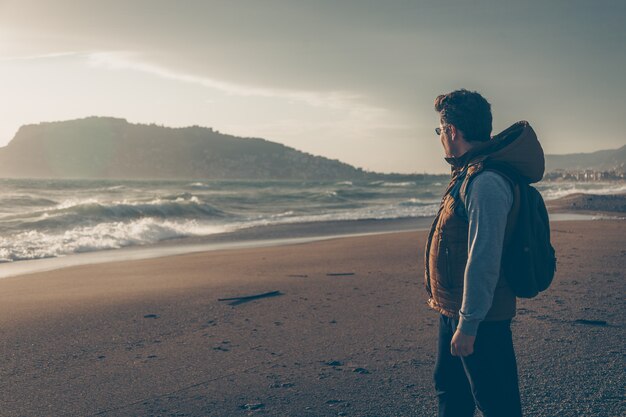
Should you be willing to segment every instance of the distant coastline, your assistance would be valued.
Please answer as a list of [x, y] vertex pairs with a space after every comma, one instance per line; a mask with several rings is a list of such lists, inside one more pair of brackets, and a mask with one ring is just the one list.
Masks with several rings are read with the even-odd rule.
[[[341, 161], [311, 154], [261, 138], [239, 137], [222, 133], [209, 127], [192, 126], [181, 128], [171, 128], [154, 124], [133, 124], [119, 118], [93, 116], [82, 119], [34, 124], [22, 126], [8, 145], [0, 149], [0, 178], [159, 180], [203, 180], [207, 179], [256, 180], [357, 181], [364, 180], [413, 181], [442, 174], [415, 173], [411, 174], [379, 173], [362, 169]], [[623, 180], [626, 176], [626, 145], [618, 149], [579, 154], [546, 155], [546, 179], [575, 180]]]

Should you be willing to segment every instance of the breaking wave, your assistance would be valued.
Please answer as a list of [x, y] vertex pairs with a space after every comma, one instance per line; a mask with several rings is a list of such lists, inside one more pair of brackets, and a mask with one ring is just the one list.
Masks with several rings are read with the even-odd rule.
[[[246, 227], [295, 223], [429, 217], [435, 215], [445, 186], [440, 177], [427, 178], [416, 181], [344, 181], [322, 182], [237, 181], [144, 181], [0, 180], [0, 262], [57, 257], [72, 254], [156, 243], [168, 239], [211, 235], [217, 233], [228, 233]], [[547, 201], [575, 193], [614, 194], [626, 192], [626, 182], [600, 183], [543, 182], [536, 185]]]
[[626, 193], [626, 185], [622, 182], [617, 183], [589, 182], [549, 182], [544, 183], [539, 183], [537, 187], [545, 200], [552, 200], [564, 197], [572, 194], [581, 193], [606, 195], [607, 194], [621, 194]]
[[8, 238], [0, 237], [0, 261], [7, 262], [21, 260], [57, 257], [75, 253], [87, 252], [153, 243], [168, 239], [191, 236], [199, 236], [230, 231], [230, 227], [216, 225], [204, 224], [195, 220], [183, 221], [173, 221], [150, 218], [145, 218], [128, 222], [105, 222], [90, 226], [81, 226], [58, 231], [32, 230], [19, 233]]

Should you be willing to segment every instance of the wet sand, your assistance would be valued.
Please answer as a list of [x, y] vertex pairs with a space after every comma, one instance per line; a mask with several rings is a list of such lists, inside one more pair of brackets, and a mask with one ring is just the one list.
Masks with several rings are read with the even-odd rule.
[[[0, 389], [3, 416], [103, 415], [108, 416], [160, 415], [165, 416], [434, 416], [435, 404], [431, 376], [434, 360], [438, 316], [426, 307], [422, 281], [424, 232], [402, 232], [362, 237], [343, 238], [287, 246], [206, 252], [143, 260], [80, 266], [0, 280], [0, 338], [2, 345]], [[553, 222], [553, 240], [559, 260], [556, 281], [547, 292], [532, 300], [521, 300], [513, 326], [525, 416], [616, 416], [624, 413], [625, 315], [626, 221], [614, 220]], [[235, 304], [217, 299], [280, 290], [280, 295]]]

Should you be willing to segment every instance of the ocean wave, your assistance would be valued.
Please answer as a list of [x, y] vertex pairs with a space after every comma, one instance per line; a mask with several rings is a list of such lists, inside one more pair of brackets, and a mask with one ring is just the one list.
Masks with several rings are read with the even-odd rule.
[[195, 189], [207, 189], [211, 188], [208, 184], [200, 182], [196, 182], [192, 183], [186, 185], [189, 187]]
[[125, 200], [110, 202], [101, 202], [96, 199], [68, 200], [60, 204], [53, 210], [48, 211], [49, 215], [64, 214], [72, 214], [90, 217], [96, 217], [100, 219], [114, 218], [118, 219], [144, 217], [150, 216], [155, 217], [187, 217], [192, 216], [215, 217], [223, 217], [225, 213], [212, 205], [202, 202], [198, 197], [191, 195], [181, 195], [168, 198], [158, 198], [147, 201], [133, 201]]
[[[51, 209], [43, 210], [20, 214], [17, 219], [15, 214], [1, 217], [2, 221], [0, 226], [25, 229], [47, 230], [66, 229], [81, 225], [90, 225], [115, 221], [119, 222], [147, 218], [172, 219], [191, 219], [210, 220], [225, 219], [233, 216], [212, 205], [200, 201], [196, 196], [186, 197], [179, 197], [168, 199], [158, 198], [153, 200], [140, 202], [134, 201], [100, 202], [96, 199], [67, 200]], [[21, 218], [21, 224], [18, 223]]]
[[114, 185], [116, 186], [112, 186], [106, 187], [103, 189], [106, 191], [114, 191], [125, 190], [128, 188], [124, 185]]
[[413, 182], [382, 182], [380, 185], [384, 187], [410, 187], [415, 185], [415, 183]]
[[406, 182], [399, 182], [387, 181], [379, 180], [377, 181], [373, 181], [368, 184], [371, 186], [392, 187], [408, 187], [416, 185], [415, 182], [410, 182], [412, 181]]
[[78, 181], [32, 180], [12, 183], [0, 203], [14, 197], [0, 212], [0, 262], [62, 256], [68, 254], [150, 244], [175, 237], [202, 236], [254, 226], [343, 220], [388, 219], [431, 216], [435, 214], [439, 197], [431, 195], [432, 184], [425, 184], [423, 189], [417, 189], [412, 182], [379, 181], [374, 183], [344, 181], [326, 182], [185, 181], [175, 182], [154, 181], [119, 183], [104, 181]]
[[373, 200], [381, 195], [378, 191], [374, 190], [368, 190], [364, 188], [360, 188], [352, 187], [354, 188], [342, 189], [338, 189], [334, 191], [337, 197], [348, 199], [361, 201], [366, 202], [369, 200]]
[[368, 192], [364, 192], [354, 188], [349, 188], [347, 189], [335, 189], [325, 190], [306, 196], [300, 196], [305, 198], [308, 200], [325, 203], [331, 203], [335, 204], [337, 203], [346, 204], [356, 200], [365, 200], [370, 199], [377, 194]]
[[53, 206], [57, 204], [57, 202], [53, 200], [45, 198], [32, 196], [28, 195], [11, 195], [4, 197], [0, 198], [0, 204], [3, 208], [24, 207], [40, 207]]
[[94, 226], [85, 226], [77, 227], [55, 233], [35, 230], [30, 230], [8, 237], [0, 237], [0, 260], [11, 261], [37, 259], [63, 256], [70, 254], [88, 252], [154, 243], [168, 239], [193, 236], [203, 236], [231, 231], [234, 225], [220, 225], [203, 223], [195, 220], [181, 221], [173, 221], [151, 218], [146, 218], [128, 222], [111, 222], [101, 223]]
[[62, 210], [69, 209], [74, 207], [91, 205], [95, 204], [99, 204], [99, 199], [93, 198], [81, 199], [68, 199], [61, 202], [56, 205], [55, 210]]
[[545, 200], [555, 200], [570, 195], [580, 193], [605, 195], [610, 194], [621, 194], [626, 193], [626, 183], [621, 182], [619, 183], [565, 183], [546, 182], [536, 185]]
[[294, 211], [289, 210], [281, 213], [274, 214], [269, 217], [273, 218], [281, 218], [288, 217], [294, 215]]
[[400, 202], [399, 205], [405, 207], [421, 206], [428, 205], [436, 204], [438, 202], [435, 198], [435, 200], [426, 200], [415, 198], [411, 198], [411, 199], [404, 201]]
[[278, 224], [307, 223], [314, 222], [337, 221], [376, 220], [390, 220], [404, 218], [411, 218], [430, 217], [436, 214], [438, 207], [438, 203], [408, 206], [396, 205], [395, 204], [389, 205], [370, 207], [358, 208], [360, 209], [336, 211], [320, 214], [306, 215], [286, 216], [281, 218], [271, 217], [267, 217], [252, 219], [238, 224], [237, 228], [261, 226], [268, 226]]
[[419, 204], [410, 205], [390, 205], [360, 208], [353, 210], [338, 210], [320, 214], [302, 215], [290, 210], [272, 214], [254, 216], [244, 220], [216, 223], [200, 221], [196, 219], [184, 220], [174, 220], [152, 217], [121, 221], [108, 221], [92, 225], [85, 225], [56, 229], [40, 227], [6, 236], [0, 237], [0, 262], [48, 258], [80, 253], [156, 243], [167, 239], [197, 236], [206, 236], [217, 233], [227, 233], [243, 228], [309, 222], [368, 220], [427, 217], [436, 214], [437, 204]]

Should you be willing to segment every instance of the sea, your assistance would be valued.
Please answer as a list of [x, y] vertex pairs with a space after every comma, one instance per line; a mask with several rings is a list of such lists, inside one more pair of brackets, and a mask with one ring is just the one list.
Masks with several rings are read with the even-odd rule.
[[[344, 181], [328, 182], [284, 181], [236, 181], [232, 180], [192, 181], [52, 180], [0, 179], [0, 263], [63, 257], [75, 254], [158, 244], [163, 242], [233, 235], [244, 230], [297, 230], [298, 226], [308, 225], [310, 231], [340, 222], [344, 226], [341, 230], [352, 230], [344, 225], [403, 220], [405, 225], [426, 225], [435, 214], [447, 181], [446, 176], [426, 176], [415, 181]], [[542, 182], [536, 185], [545, 199], [549, 200], [580, 192], [607, 194], [626, 192], [626, 185], [622, 182]]]

